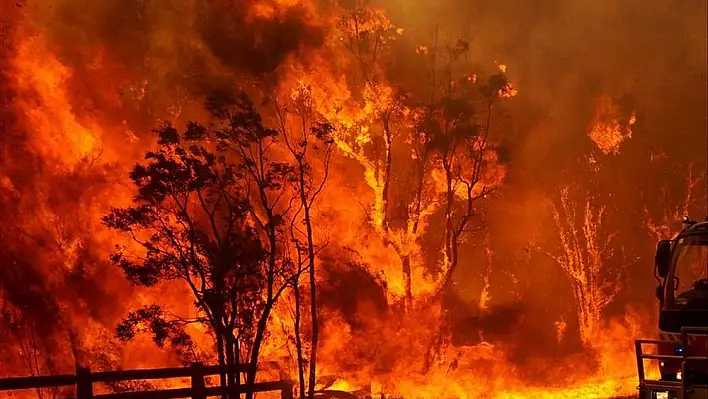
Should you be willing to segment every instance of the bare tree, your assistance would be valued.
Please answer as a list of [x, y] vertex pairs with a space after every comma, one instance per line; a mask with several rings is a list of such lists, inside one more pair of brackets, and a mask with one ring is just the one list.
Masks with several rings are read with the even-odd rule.
[[[296, 247], [298, 271], [293, 282], [296, 303], [295, 318], [295, 334], [301, 397], [305, 397], [303, 345], [300, 333], [301, 311], [301, 297], [299, 282], [300, 275], [306, 270], [309, 276], [310, 296], [310, 314], [312, 326], [309, 361], [309, 372], [307, 397], [314, 398], [316, 381], [317, 353], [319, 338], [319, 328], [317, 303], [316, 254], [320, 248], [315, 241], [312, 216], [312, 210], [327, 181], [333, 148], [332, 126], [323, 122], [315, 114], [310, 93], [308, 87], [298, 87], [292, 101], [285, 107], [277, 98], [273, 98], [281, 136], [295, 163], [294, 190], [299, 201], [290, 223], [290, 236]], [[318, 154], [321, 161], [321, 167], [318, 171], [313, 170], [312, 163]], [[314, 173], [320, 173], [320, 178], [316, 177]]]
[[551, 209], [560, 242], [560, 254], [547, 253], [564, 271], [571, 281], [577, 313], [581, 339], [586, 343], [590, 340], [602, 316], [602, 311], [614, 298], [621, 288], [618, 282], [619, 270], [612, 267], [613, 243], [614, 234], [603, 233], [605, 218], [605, 207], [596, 205], [593, 198], [587, 198], [583, 201], [576, 201], [571, 198], [570, 187], [561, 188], [558, 203], [551, 203]]
[[491, 132], [495, 105], [498, 99], [515, 96], [515, 89], [509, 84], [503, 71], [491, 76], [485, 84], [478, 84], [476, 79], [466, 75], [455, 76], [455, 65], [466, 56], [470, 45], [460, 40], [456, 45], [445, 49], [444, 62], [439, 79], [445, 85], [432, 91], [441, 93], [427, 107], [427, 117], [424, 131], [430, 144], [434, 166], [443, 171], [443, 209], [445, 221], [444, 255], [442, 277], [438, 285], [438, 295], [451, 284], [453, 274], [459, 262], [459, 247], [466, 234], [480, 229], [476, 205], [479, 200], [485, 198], [497, 189], [500, 179], [491, 173], [498, 164], [497, 149], [492, 143]]
[[[56, 374], [57, 370], [52, 357], [46, 355], [53, 349], [46, 343], [42, 337], [38, 336], [36, 323], [30, 318], [24, 316], [21, 311], [13, 307], [0, 295], [0, 325], [2, 328], [0, 335], [4, 343], [0, 348], [4, 347], [14, 341], [20, 346], [17, 352], [30, 376], [38, 376]], [[41, 399], [51, 399], [59, 397], [60, 393], [60, 389], [56, 387], [51, 388], [36, 388], [35, 391], [36, 396]], [[4, 359], [1, 355], [0, 359]]]

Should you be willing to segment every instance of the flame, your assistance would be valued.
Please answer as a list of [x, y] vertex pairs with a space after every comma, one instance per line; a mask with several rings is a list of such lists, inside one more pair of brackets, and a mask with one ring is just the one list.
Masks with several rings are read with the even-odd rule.
[[17, 77], [19, 89], [28, 93], [28, 95], [19, 97], [21, 102], [16, 105], [25, 111], [28, 121], [38, 133], [32, 137], [33, 147], [40, 151], [42, 156], [60, 160], [68, 166], [74, 166], [82, 159], [94, 154], [99, 147], [101, 127], [91, 120], [82, 121], [65, 105], [70, 102], [65, 89], [66, 82], [71, 72], [47, 51], [46, 46], [41, 37], [28, 39], [20, 45], [17, 58], [15, 59], [17, 70], [21, 71]]
[[623, 119], [622, 110], [614, 102], [610, 96], [602, 95], [596, 101], [596, 107], [593, 125], [589, 133], [589, 137], [602, 152], [608, 155], [615, 155], [619, 153], [620, 145], [626, 140], [632, 138], [632, 132], [631, 128], [636, 122], [636, 114], [632, 111], [625, 122]]
[[[415, 147], [424, 144], [414, 129], [425, 112], [401, 97], [397, 85], [384, 74], [380, 65], [367, 72], [376, 78], [361, 79], [361, 62], [342, 44], [354, 35], [381, 33], [381, 42], [390, 43], [405, 32], [388, 20], [385, 10], [372, 9], [363, 25], [339, 24], [343, 10], [324, 10], [305, 0], [265, 0], [248, 2], [246, 22], [281, 21], [286, 10], [298, 8], [309, 21], [326, 31], [318, 48], [297, 48], [272, 72], [277, 81], [276, 96], [292, 99], [305, 89], [317, 113], [334, 124], [337, 153], [331, 180], [316, 208], [317, 240], [333, 244], [321, 253], [335, 260], [318, 277], [323, 288], [332, 283], [322, 277], [352, 263], [351, 273], [364, 271], [360, 286], [344, 288], [359, 290], [367, 283], [377, 289], [356, 296], [352, 304], [339, 302], [324, 309], [319, 370], [321, 389], [365, 392], [378, 397], [404, 397], [408, 399], [467, 398], [602, 398], [634, 392], [636, 381], [631, 340], [647, 330], [630, 308], [623, 317], [607, 322], [601, 313], [621, 289], [616, 281], [603, 281], [608, 273], [602, 268], [608, 237], [603, 234], [605, 209], [591, 201], [577, 201], [566, 188], [551, 208], [559, 243], [545, 251], [568, 276], [583, 344], [574, 354], [549, 356], [540, 352], [522, 362], [514, 358], [528, 335], [522, 330], [534, 321], [504, 335], [484, 328], [478, 320], [491, 315], [514, 296], [494, 287], [504, 258], [485, 242], [483, 267], [465, 258], [469, 270], [479, 271], [480, 294], [473, 304], [472, 342], [454, 343], [448, 333], [451, 316], [439, 297], [441, 273], [452, 262], [431, 245], [441, 236], [442, 197], [448, 188], [444, 170], [437, 164], [427, 165], [418, 209], [390, 194], [385, 153], [406, 161], [392, 167], [399, 186], [405, 177], [400, 170], [423, 159]], [[83, 271], [85, 251], [104, 260], [114, 244], [131, 245], [128, 240], [104, 230], [99, 220], [109, 207], [129, 204], [133, 193], [126, 180], [127, 171], [153, 143], [146, 139], [149, 127], [132, 122], [122, 101], [107, 93], [118, 86], [130, 88], [148, 115], [169, 115], [173, 122], [202, 118], [204, 113], [171, 96], [164, 110], [148, 101], [157, 84], [138, 71], [122, 74], [109, 67], [112, 59], [109, 49], [95, 51], [94, 69], [105, 72], [105, 79], [79, 76], [77, 66], [59, 56], [47, 34], [23, 32], [11, 61], [15, 71], [11, 85], [19, 92], [13, 107], [28, 132], [28, 153], [44, 161], [53, 172], [36, 177], [37, 203], [24, 203], [23, 228], [38, 229], [52, 228], [50, 236], [60, 244], [56, 259], [62, 270], [44, 270], [47, 280], [68, 280]], [[167, 285], [151, 290], [137, 290], [103, 269], [92, 276], [92, 282], [117, 292], [116, 299], [93, 312], [105, 314], [89, 318], [86, 303], [99, 298], [84, 298], [81, 304], [64, 298], [68, 323], [75, 323], [87, 362], [96, 367], [154, 367], [178, 363], [174, 354], [158, 349], [145, 337], [121, 346], [112, 339], [112, 330], [124, 311], [159, 301], [184, 318], [197, 316], [184, 290]], [[294, 299], [286, 294], [270, 321], [271, 331], [261, 358], [278, 365], [278, 371], [266, 371], [262, 378], [296, 378], [291, 354]], [[618, 155], [621, 143], [631, 137], [636, 114], [624, 115], [608, 96], [600, 96], [589, 137], [607, 155]], [[509, 173], [495, 139], [474, 141], [486, 166], [471, 194], [489, 201], [483, 187], [504, 187]], [[95, 167], [103, 181], [81, 180], [80, 201], [67, 199], [65, 207], [55, 194], [75, 195], [67, 186], [48, 191], [54, 177], [83, 179]], [[197, 342], [199, 359], [214, 362], [211, 337], [204, 327], [195, 326], [189, 331]], [[557, 316], [546, 326], [558, 346], [573, 334], [573, 323]], [[1, 172], [0, 187], [20, 202], [20, 178]], [[501, 101], [519, 95], [514, 83], [508, 83], [496, 93]], [[82, 107], [77, 97], [105, 96], [103, 104]], [[456, 200], [464, 200], [468, 194], [461, 183], [451, 189]], [[427, 58], [433, 52], [430, 45], [421, 45], [411, 51]], [[480, 237], [471, 234], [459, 242], [474, 247]], [[201, 102], [199, 95], [184, 89], [189, 104]], [[395, 119], [398, 127], [392, 134], [381, 121]], [[392, 222], [391, 213], [402, 207], [403, 221]], [[477, 72], [465, 78], [470, 84], [477, 84]], [[222, 75], [229, 68], [209, 64]], [[526, 374], [541, 369], [545, 378]], [[507, 73], [507, 64], [497, 64], [500, 72]], [[70, 223], [71, 231], [61, 230], [68, 218]], [[85, 94], [73, 82], [83, 81]], [[23, 368], [13, 363], [12, 373]]]
[[563, 188], [560, 193], [560, 211], [553, 204], [552, 211], [561, 242], [562, 250], [561, 255], [551, 255], [564, 270], [572, 281], [580, 326], [581, 339], [588, 340], [594, 336], [594, 330], [602, 318], [602, 311], [614, 298], [619, 291], [619, 285], [616, 281], [608, 280], [613, 273], [605, 269], [612, 255], [610, 244], [615, 234], [603, 234], [603, 227], [605, 211], [603, 207], [596, 208], [592, 203], [592, 199], [587, 199], [581, 207], [583, 213], [579, 221], [576, 208], [578, 207], [571, 198], [569, 188]]

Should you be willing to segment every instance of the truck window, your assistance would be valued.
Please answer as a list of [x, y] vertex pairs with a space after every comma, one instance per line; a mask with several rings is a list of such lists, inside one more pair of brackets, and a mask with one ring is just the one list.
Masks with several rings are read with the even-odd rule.
[[675, 255], [674, 277], [678, 277], [678, 288], [676, 292], [678, 294], [682, 293], [688, 290], [692, 287], [693, 283], [699, 280], [708, 278], [708, 238], [699, 236], [689, 236], [678, 239]]

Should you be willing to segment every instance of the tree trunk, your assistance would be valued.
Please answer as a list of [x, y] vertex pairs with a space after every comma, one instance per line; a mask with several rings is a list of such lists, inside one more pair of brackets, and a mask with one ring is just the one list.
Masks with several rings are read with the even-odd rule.
[[273, 307], [273, 301], [269, 300], [266, 304], [259, 320], [251, 351], [245, 389], [249, 391], [246, 395], [246, 399], [253, 399], [254, 395], [251, 391], [256, 381], [256, 376], [258, 365], [259, 354], [263, 339], [264, 339], [268, 320]]
[[300, 330], [301, 320], [301, 296], [299, 284], [299, 277], [293, 286], [293, 290], [295, 295], [295, 319], [294, 323], [297, 358], [298, 370], [299, 386], [300, 398], [305, 399], [305, 374], [304, 369], [305, 367], [303, 355], [303, 348]]
[[313, 235], [313, 231], [310, 216], [309, 205], [305, 207], [305, 220], [307, 229], [308, 245], [310, 288], [310, 303], [312, 330], [312, 338], [309, 368], [310, 373], [309, 375], [308, 398], [313, 399], [316, 380], [316, 370], [317, 354], [319, 335], [319, 327], [317, 307], [317, 298], [315, 260], [315, 256]]
[[[417, 241], [417, 234], [422, 212], [423, 192], [424, 177], [427, 155], [424, 154], [418, 161], [417, 170], [415, 178], [415, 193], [412, 210], [408, 211], [406, 227], [413, 238], [406, 239], [406, 246]], [[402, 263], [402, 267], [406, 298], [406, 309], [412, 308], [413, 301], [412, 286], [411, 254], [407, 252], [401, 257]]]
[[[218, 326], [215, 326], [216, 342], [217, 349], [218, 363], [220, 367], [220, 387], [225, 390], [227, 383], [227, 375], [225, 371], [226, 362], [225, 361], [224, 346], [224, 342], [221, 330]], [[221, 398], [226, 398], [225, 393]]]
[[[422, 369], [423, 374], [427, 374], [429, 372], [437, 358], [441, 349], [446, 330], [446, 321], [444, 317], [440, 320], [440, 324], [431, 341], [425, 354], [424, 360], [423, 371]], [[442, 311], [441, 314], [444, 314], [444, 305], [442, 301], [440, 301], [440, 306]]]
[[227, 331], [224, 331], [225, 342], [226, 350], [226, 358], [227, 368], [228, 368], [226, 372], [228, 384], [227, 383], [228, 393], [227, 397], [231, 399], [238, 399], [239, 396], [236, 390], [234, 374], [235, 361], [234, 346], [234, 339], [233, 334]]
[[234, 342], [234, 347], [233, 349], [235, 357], [235, 363], [237, 366], [235, 373], [235, 385], [238, 392], [242, 391], [241, 390], [241, 375], [240, 368], [241, 362], [240, 345], [240, 341], [238, 337], [235, 337]]
[[413, 300], [412, 289], [412, 277], [411, 262], [411, 258], [410, 254], [405, 254], [402, 258], [402, 267], [405, 287], [406, 303], [406, 307], [407, 311], [411, 310]]
[[383, 115], [382, 120], [384, 133], [385, 149], [385, 168], [383, 180], [382, 197], [382, 213], [383, 228], [388, 230], [388, 204], [390, 187], [392, 160], [392, 145], [393, 137], [390, 126], [389, 115]]
[[260, 348], [265, 335], [270, 314], [275, 303], [274, 292], [276, 267], [276, 257], [278, 253], [276, 225], [273, 210], [265, 205], [268, 204], [267, 195], [264, 188], [259, 186], [259, 192], [262, 204], [267, 208], [265, 210], [268, 222], [267, 231], [269, 241], [267, 281], [267, 301], [258, 322], [256, 332], [251, 349], [245, 388], [248, 392], [246, 394], [246, 399], [253, 399], [255, 395], [252, 391], [256, 378]]
[[300, 198], [302, 202], [304, 211], [304, 218], [308, 243], [308, 261], [310, 289], [310, 305], [312, 329], [312, 338], [309, 363], [308, 398], [313, 399], [316, 381], [316, 370], [317, 354], [319, 335], [319, 327], [317, 307], [316, 271], [315, 252], [315, 248], [310, 210], [310, 199], [307, 197], [305, 185], [305, 168], [301, 159], [299, 160], [300, 182]]
[[447, 268], [444, 272], [443, 278], [439, 287], [434, 299], [438, 301], [441, 316], [440, 325], [428, 347], [425, 355], [424, 368], [424, 373], [428, 372], [432, 366], [437, 356], [446, 333], [446, 328], [444, 296], [449, 287], [452, 280], [452, 276], [458, 262], [457, 256], [458, 246], [457, 247], [459, 237], [455, 230], [453, 219], [454, 191], [452, 169], [452, 158], [448, 161], [443, 161], [446, 178], [446, 202], [445, 217], [446, 221], [445, 234], [445, 252]]
[[439, 288], [438, 296], [447, 288], [451, 279], [454, 268], [456, 265], [455, 252], [453, 248], [456, 239], [454, 230], [453, 219], [454, 192], [452, 170], [452, 159], [448, 162], [444, 162], [444, 166], [446, 178], [446, 200], [445, 221], [446, 225], [445, 230], [445, 251], [447, 266], [441, 286]]

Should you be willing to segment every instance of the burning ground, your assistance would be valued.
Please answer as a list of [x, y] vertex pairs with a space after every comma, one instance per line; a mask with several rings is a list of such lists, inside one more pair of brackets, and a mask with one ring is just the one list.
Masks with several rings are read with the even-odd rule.
[[[308, 147], [308, 179], [326, 181], [311, 208], [318, 321], [317, 388], [405, 398], [600, 398], [632, 392], [636, 384], [631, 339], [653, 333], [652, 246], [678, 228], [676, 220], [686, 213], [701, 218], [706, 200], [706, 4], [700, 1], [652, 2], [541, 1], [529, 6], [512, 1], [321, 2], [298, 0], [206, 1], [28, 1], [2, 3], [2, 152], [0, 224], [0, 376], [71, 372], [77, 364], [97, 369], [156, 367], [194, 360], [216, 363], [213, 335], [204, 324], [186, 328], [194, 344], [187, 353], [172, 344], [159, 348], [146, 333], [126, 342], [116, 337], [116, 326], [132, 311], [155, 303], [182, 318], [200, 317], [188, 288], [174, 280], [146, 288], [132, 283], [110, 259], [116, 245], [133, 246], [127, 234], [107, 227], [101, 219], [114, 208], [130, 206], [136, 191], [128, 174], [147, 152], [160, 147], [154, 131], [168, 122], [182, 133], [193, 120], [207, 127], [219, 121], [212, 102], [220, 94], [247, 92], [267, 127], [293, 138], [321, 122], [328, 126], [326, 139], [318, 148]], [[301, 302], [289, 286], [274, 307], [260, 354], [263, 376], [298, 378], [298, 364], [310, 364], [313, 332], [309, 275], [301, 270]], [[283, 253], [293, 260], [307, 237], [303, 228], [282, 237]], [[272, 148], [273, 160], [293, 164], [297, 161], [282, 138]], [[303, 215], [282, 211], [291, 226], [300, 226]], [[287, 183], [284, 197], [297, 196], [298, 186]], [[298, 362], [296, 337], [300, 336], [305, 355]], [[297, 308], [302, 310], [299, 333], [294, 330]]]

